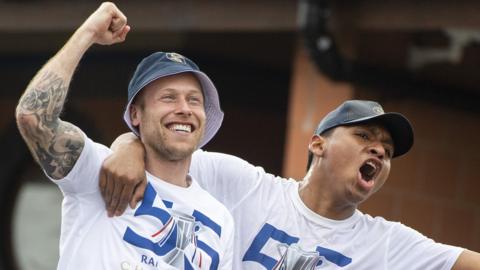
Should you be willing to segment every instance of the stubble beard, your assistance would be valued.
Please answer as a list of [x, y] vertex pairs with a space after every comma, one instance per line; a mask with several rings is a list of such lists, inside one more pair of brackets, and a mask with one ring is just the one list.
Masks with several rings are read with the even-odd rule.
[[145, 144], [151, 149], [152, 149], [155, 155], [164, 160], [172, 161], [176, 161], [183, 160], [191, 156], [196, 149], [199, 143], [200, 139], [197, 139], [195, 143], [187, 147], [177, 147], [169, 143], [168, 137], [163, 132], [159, 132], [152, 138], [146, 140]]
[[152, 145], [151, 146], [156, 155], [165, 160], [172, 161], [177, 161], [185, 159], [192, 155], [196, 147], [180, 148], [169, 146], [165, 144], [165, 140], [160, 142]]

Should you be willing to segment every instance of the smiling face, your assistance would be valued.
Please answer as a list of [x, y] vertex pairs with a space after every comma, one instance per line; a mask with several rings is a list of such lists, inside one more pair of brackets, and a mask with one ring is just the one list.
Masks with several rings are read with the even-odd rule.
[[204, 100], [201, 86], [195, 75], [191, 73], [183, 73], [161, 78], [147, 85], [141, 92], [132, 105], [130, 115], [133, 125], [138, 127], [141, 139], [145, 146], [147, 153], [153, 153], [163, 159], [174, 161], [184, 159], [190, 156], [197, 147], [204, 133], [206, 118], [204, 107]]
[[389, 132], [380, 125], [374, 124], [363, 124], [365, 125], [345, 126], [337, 127], [327, 133], [329, 135], [321, 137], [319, 136], [312, 138], [313, 142], [317, 140], [321, 143], [316, 148], [315, 143], [310, 143], [310, 150], [318, 155], [316, 164], [314, 170], [319, 170], [322, 180], [323, 186], [327, 187], [328, 191], [335, 201], [338, 201], [355, 207], [380, 189], [385, 182], [389, 175], [390, 169], [390, 164], [393, 152], [393, 142]]

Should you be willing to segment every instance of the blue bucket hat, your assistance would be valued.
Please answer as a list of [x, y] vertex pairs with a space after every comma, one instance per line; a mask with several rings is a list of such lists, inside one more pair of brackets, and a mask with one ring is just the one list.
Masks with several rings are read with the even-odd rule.
[[191, 72], [197, 77], [200, 82], [205, 100], [204, 105], [206, 116], [206, 122], [205, 131], [198, 147], [202, 147], [212, 139], [219, 129], [222, 123], [224, 115], [220, 107], [218, 94], [215, 86], [206, 74], [199, 70], [198, 66], [191, 60], [177, 53], [169, 52], [157, 52], [148, 56], [141, 61], [137, 67], [128, 87], [128, 102], [124, 114], [124, 120], [130, 129], [139, 137], [139, 132], [137, 128], [132, 125], [130, 117], [130, 109], [132, 102], [138, 93], [146, 86], [150, 83], [158, 79], [163, 77], [187, 72]]
[[[329, 130], [339, 126], [345, 126], [366, 123], [373, 121], [378, 121], [391, 135], [394, 145], [394, 150], [393, 157], [398, 157], [408, 152], [412, 146], [414, 141], [414, 136], [413, 129], [408, 119], [400, 113], [392, 112], [385, 113], [381, 105], [377, 102], [365, 100], [348, 100], [343, 103], [324, 117], [319, 124], [314, 134], [319, 135]], [[307, 169], [310, 165], [312, 158], [312, 153], [309, 153]]]

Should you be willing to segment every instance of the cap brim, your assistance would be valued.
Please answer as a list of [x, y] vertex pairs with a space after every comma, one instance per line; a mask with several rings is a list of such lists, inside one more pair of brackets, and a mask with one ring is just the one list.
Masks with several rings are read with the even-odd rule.
[[364, 123], [372, 121], [377, 121], [381, 123], [389, 132], [393, 140], [394, 144], [394, 152], [393, 157], [397, 157], [402, 155], [406, 153], [410, 150], [413, 145], [414, 141], [413, 129], [408, 119], [401, 114], [391, 112], [387, 113], [378, 115], [359, 119], [345, 123], [347, 125], [351, 124]]

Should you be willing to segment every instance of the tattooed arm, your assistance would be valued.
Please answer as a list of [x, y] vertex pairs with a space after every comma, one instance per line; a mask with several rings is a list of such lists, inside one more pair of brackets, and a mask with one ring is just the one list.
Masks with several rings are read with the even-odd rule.
[[55, 179], [60, 179], [67, 175], [79, 157], [84, 145], [84, 138], [80, 130], [70, 123], [61, 120], [59, 116], [63, 108], [71, 79], [76, 68], [82, 57], [91, 45], [96, 44], [108, 45], [116, 43], [123, 42], [130, 28], [126, 23], [126, 18], [118, 8], [113, 3], [103, 3], [75, 32], [63, 48], [40, 69], [28, 86], [21, 98], [16, 110], [17, 125], [33, 156], [49, 176]]
[[63, 106], [67, 90], [65, 83], [65, 79], [60, 77], [48, 69], [40, 71], [38, 80], [33, 80], [20, 100], [17, 109], [17, 121], [20, 131], [35, 159], [38, 162], [48, 175], [55, 179], [60, 179], [68, 173], [75, 163], [80, 154], [84, 143], [82, 134], [74, 125], [60, 120], [59, 115]]

